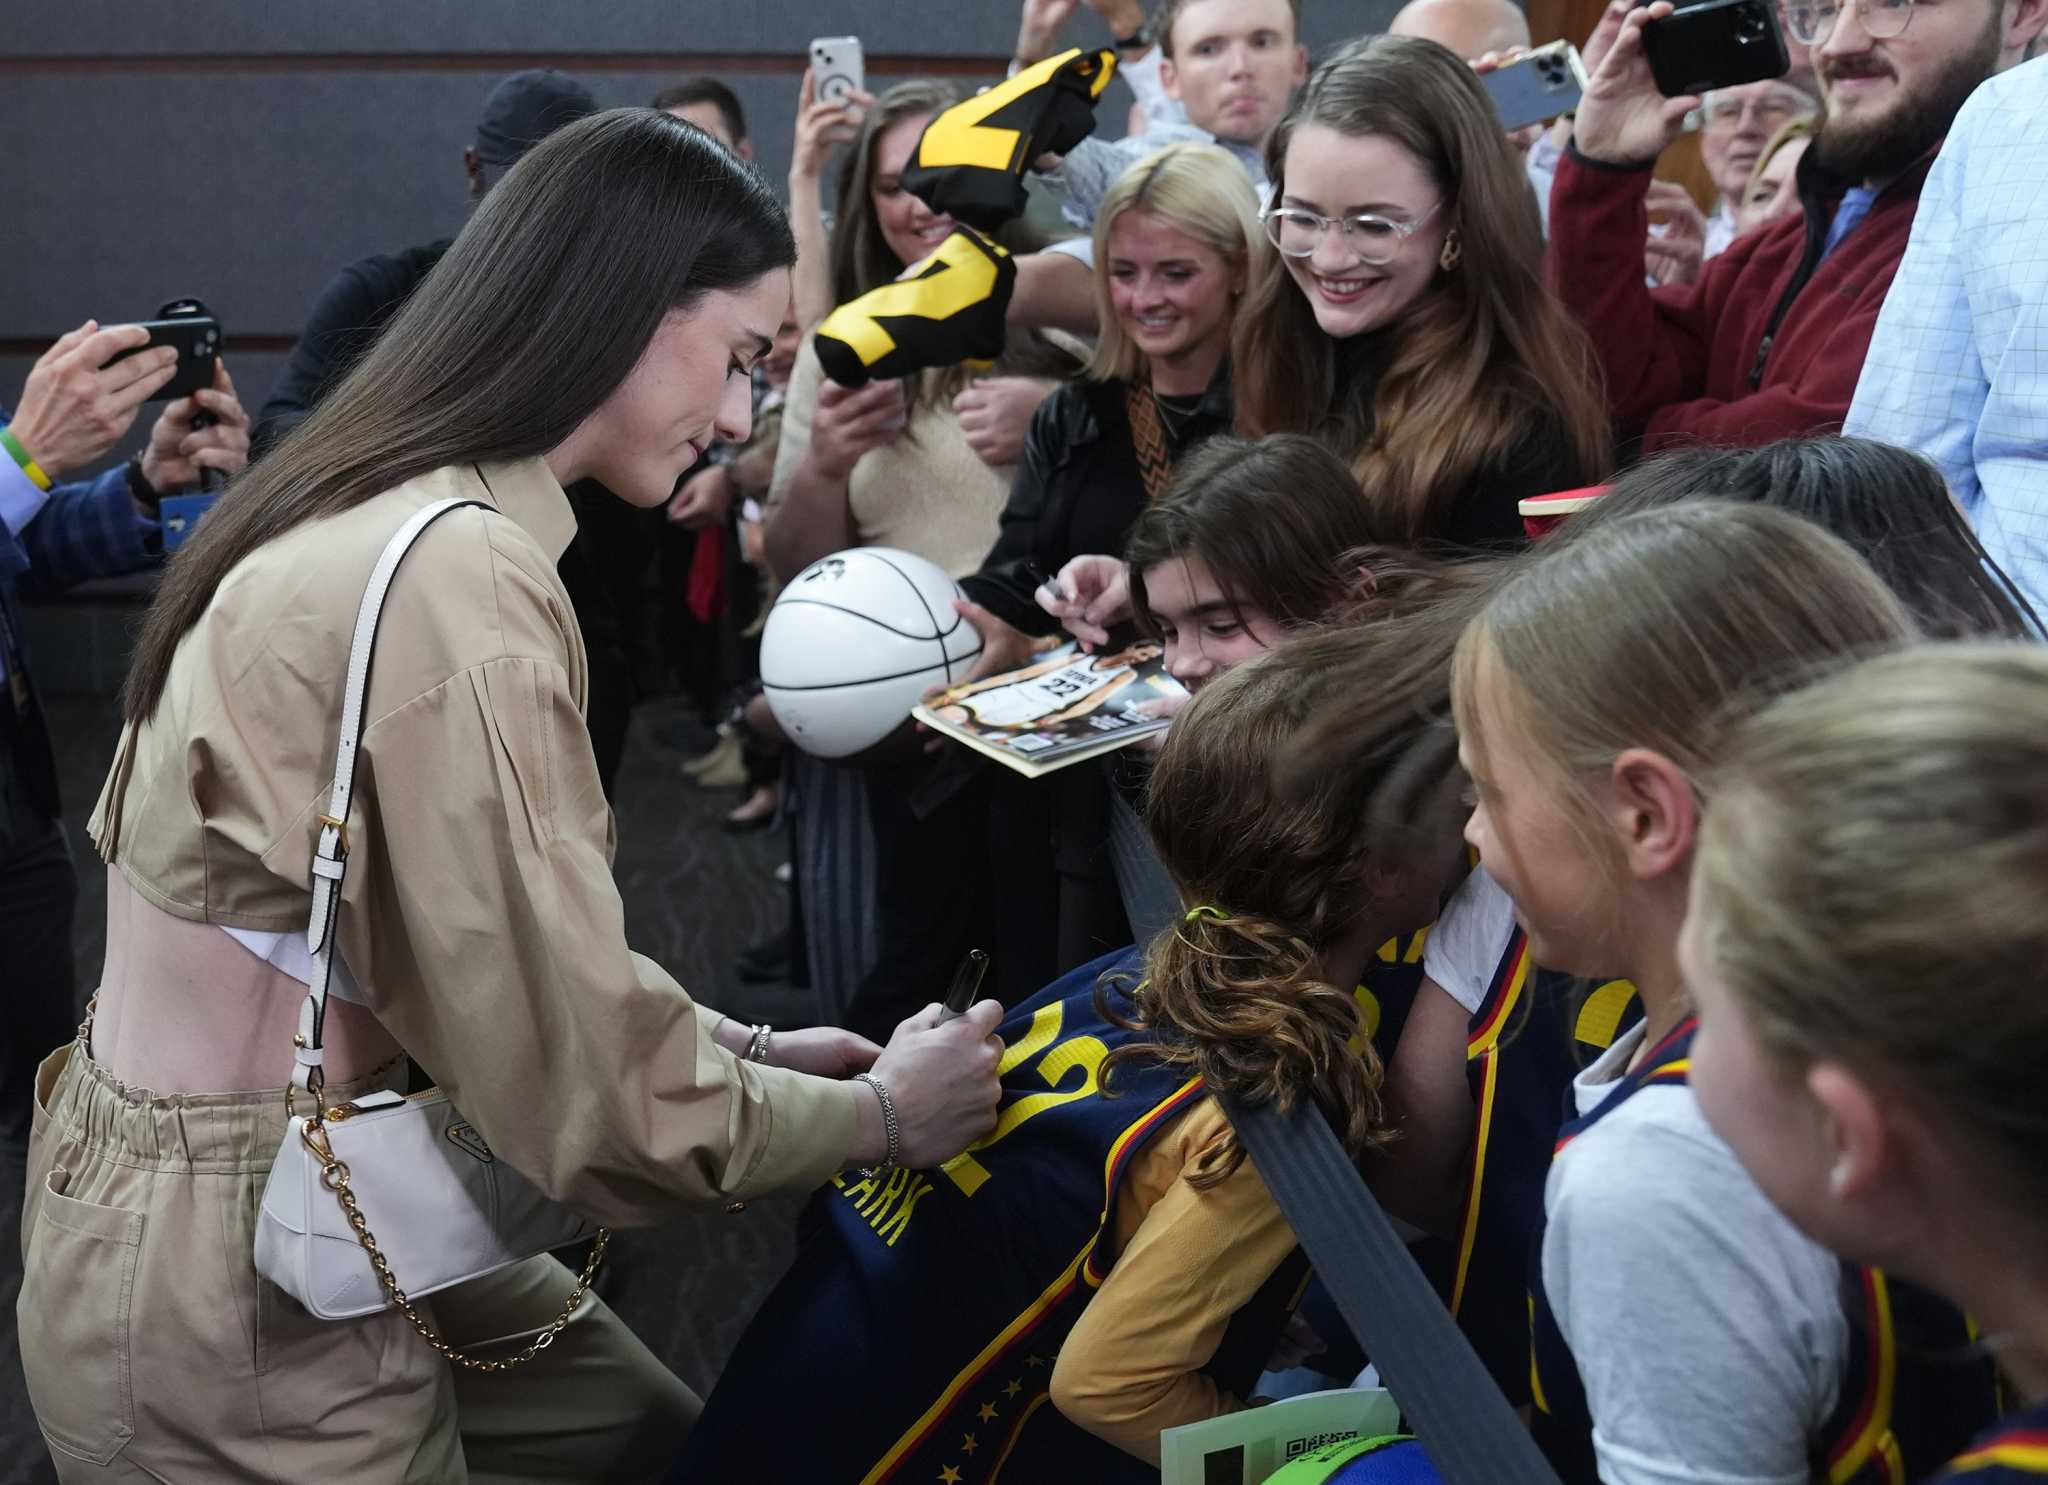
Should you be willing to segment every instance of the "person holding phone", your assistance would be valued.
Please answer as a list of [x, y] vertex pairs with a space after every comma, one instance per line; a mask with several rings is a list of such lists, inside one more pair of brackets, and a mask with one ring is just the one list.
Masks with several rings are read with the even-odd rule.
[[214, 384], [171, 402], [160, 412], [141, 455], [90, 478], [76, 477], [99, 461], [176, 373], [176, 348], [150, 345], [148, 331], [135, 324], [102, 326], [90, 320], [56, 340], [31, 367], [14, 412], [0, 405], [0, 702], [0, 954], [6, 959], [9, 990], [0, 1009], [0, 1163], [15, 1165], [26, 1155], [35, 1065], [70, 1037], [77, 1021], [72, 934], [78, 883], [63, 829], [52, 743], [30, 669], [19, 599], [149, 567], [161, 559], [163, 547], [157, 509], [160, 497], [199, 487], [203, 470], [232, 477], [248, 462], [248, 421], [223, 362], [214, 361]]
[[[838, 1030], [753, 1031], [706, 1008], [628, 945], [610, 864], [613, 830], [584, 717], [586, 650], [556, 563], [576, 526], [564, 486], [589, 476], [641, 511], [657, 511], [709, 441], [748, 435], [750, 378], [786, 311], [793, 246], [781, 207], [757, 176], [701, 130], [647, 108], [600, 113], [552, 133], [497, 185], [366, 356], [281, 445], [240, 479], [172, 560], [135, 648], [116, 757], [89, 829], [107, 865], [107, 964], [87, 1026], [42, 1065], [24, 1218], [23, 1363], [32, 1402], [65, 1482], [108, 1478], [421, 1480], [645, 1477], [662, 1467], [698, 1402], [594, 1295], [527, 1365], [505, 1374], [455, 1367], [392, 1308], [340, 1323], [313, 1319], [257, 1273], [255, 1214], [289, 1117], [283, 1087], [309, 966], [310, 884], [358, 609], [374, 566], [405, 521], [448, 497], [468, 501], [421, 535], [385, 602], [358, 745], [322, 1065], [329, 1102], [403, 1087], [409, 1057], [446, 1089], [495, 1157], [594, 1224], [639, 1225], [817, 1183], [846, 1164], [943, 1162], [994, 1121], [996, 1004], [939, 1027], [936, 1005], [908, 1019], [885, 1048]], [[422, 1305], [452, 1346], [504, 1359], [557, 1319], [572, 1276], [547, 1254], [434, 1294]]]
[[1520, 497], [1591, 484], [1608, 467], [1608, 435], [1585, 341], [1540, 277], [1542, 246], [1535, 204], [1492, 100], [1468, 63], [1432, 40], [1385, 35], [1350, 47], [1318, 70], [1268, 146], [1274, 199], [1262, 215], [1274, 253], [1254, 279], [1233, 347], [1238, 433], [1300, 432], [1317, 436], [1350, 465], [1366, 499], [1404, 539], [1467, 549], [1521, 544]]
[[1639, 273], [1652, 168], [1701, 98], [1660, 94], [1645, 49], [1645, 32], [1674, 14], [1668, 0], [1641, 7], [1613, 0], [1600, 23], [1612, 40], [1590, 80], [1552, 193], [1549, 276], [1594, 343], [1603, 370], [1611, 415], [1645, 452], [1685, 443], [1751, 444], [1839, 427], [1847, 414], [1885, 295], [1900, 262], [1933, 156], [1967, 98], [1984, 80], [2020, 62], [2048, 20], [2043, 0], [1791, 0], [1782, 8], [1787, 42], [1811, 56], [1826, 117], [1798, 173], [1802, 212], [1739, 240], [1706, 264], [1693, 284], [1651, 289]]

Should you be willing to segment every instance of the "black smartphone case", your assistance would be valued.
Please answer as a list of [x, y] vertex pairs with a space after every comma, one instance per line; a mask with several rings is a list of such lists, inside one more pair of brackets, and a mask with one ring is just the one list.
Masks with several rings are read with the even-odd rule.
[[178, 362], [173, 377], [147, 401], [152, 402], [175, 400], [213, 385], [215, 361], [221, 345], [222, 334], [219, 322], [199, 300], [170, 300], [159, 309], [159, 318], [139, 322], [151, 337], [143, 347], [115, 355], [109, 365], [154, 346], [170, 345], [178, 348]]
[[1779, 77], [1788, 72], [1790, 59], [1772, 0], [1706, 0], [1647, 24], [1641, 38], [1657, 89], [1669, 98]]

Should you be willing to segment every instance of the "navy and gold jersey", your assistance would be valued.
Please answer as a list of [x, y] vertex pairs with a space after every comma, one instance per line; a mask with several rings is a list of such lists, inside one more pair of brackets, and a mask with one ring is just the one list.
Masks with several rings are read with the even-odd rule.
[[1464, 1209], [1445, 1287], [1451, 1312], [1505, 1394], [1518, 1406], [1529, 1401], [1527, 1272], [1532, 1247], [1542, 1232], [1545, 1182], [1573, 1077], [1642, 1015], [1633, 984], [1620, 979], [1599, 985], [1538, 968], [1531, 962], [1525, 933], [1517, 927], [1497, 965], [1485, 998], [1472, 1017], [1468, 1034], [1467, 1071], [1475, 1106], [1475, 1130]]
[[[1122, 1065], [1104, 1097], [1099, 1070], [1113, 1048], [1145, 1039], [1101, 1016], [1094, 1001], [1099, 980], [1115, 1004], [1143, 973], [1143, 955], [1131, 948], [1082, 967], [1015, 1009], [1003, 1025], [1002, 1096], [996, 1128], [942, 1168], [875, 1177], [844, 1171], [813, 1197], [797, 1262], [755, 1316], [686, 1445], [677, 1480], [1034, 1482], [1156, 1480], [1156, 1471], [1067, 1422], [1049, 1402], [1050, 1373], [1064, 1338], [1116, 1259], [1112, 1226], [1120, 1183], [1133, 1157], [1171, 1121], [1206, 1096], [1199, 1078], [1149, 1061]], [[1298, 1252], [1235, 1317], [1208, 1371], [1221, 1386], [1242, 1396], [1256, 1379], [1305, 1278]]]
[[[1925, 1290], [1865, 1267], [1844, 1263], [1841, 1290], [1850, 1347], [1836, 1405], [1812, 1450], [1812, 1479], [1830, 1485], [1906, 1485], [1956, 1449], [1996, 1413], [1995, 1379], [1988, 1360], [1972, 1359], [1972, 1336], [1961, 1312]], [[1592, 1420], [1578, 1369], [1543, 1291], [1540, 1227], [1528, 1261], [1533, 1433], [1566, 1485], [1597, 1485]], [[1697, 1023], [1690, 1018], [1643, 1057], [1596, 1108], [1563, 1124], [1554, 1148], [1561, 1150], [1646, 1087], [1688, 1083], [1690, 1050]]]
[[1957, 1485], [2027, 1485], [2048, 1478], [2048, 1406], [2042, 1406], [2011, 1416], [1981, 1436], [1929, 1483], [1935, 1485], [1950, 1481]]

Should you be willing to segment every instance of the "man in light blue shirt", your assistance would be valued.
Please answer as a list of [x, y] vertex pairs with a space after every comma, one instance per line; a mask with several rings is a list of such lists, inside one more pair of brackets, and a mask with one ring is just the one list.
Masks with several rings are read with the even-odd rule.
[[2048, 57], [2024, 64], [1981, 85], [1960, 112], [1923, 189], [1908, 248], [1883, 307], [1844, 430], [1916, 449], [1938, 464], [1988, 552], [2039, 607], [2048, 604]]

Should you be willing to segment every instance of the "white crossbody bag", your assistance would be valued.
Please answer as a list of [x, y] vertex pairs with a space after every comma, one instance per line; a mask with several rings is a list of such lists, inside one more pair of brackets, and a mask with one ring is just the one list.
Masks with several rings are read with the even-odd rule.
[[[373, 648], [382, 606], [394, 574], [413, 543], [438, 518], [462, 506], [494, 509], [480, 500], [448, 499], [419, 510], [391, 539], [371, 573], [354, 628], [331, 794], [311, 863], [313, 902], [308, 934], [314, 967], [294, 1038], [294, 1069], [285, 1099], [291, 1116], [263, 1193], [255, 1239], [255, 1267], [318, 1318], [347, 1321], [397, 1306], [429, 1344], [455, 1364], [486, 1371], [508, 1370], [546, 1349], [582, 1303], [609, 1237], [546, 1197], [501, 1159], [437, 1088], [407, 1096], [383, 1091], [330, 1109], [323, 1098], [322, 1036], [349, 845], [346, 825]], [[594, 1234], [593, 1249], [561, 1313], [517, 1354], [484, 1362], [462, 1355], [444, 1342], [414, 1306], [420, 1298]], [[295, 1093], [308, 1094], [313, 1112], [301, 1115], [292, 1108]]]

